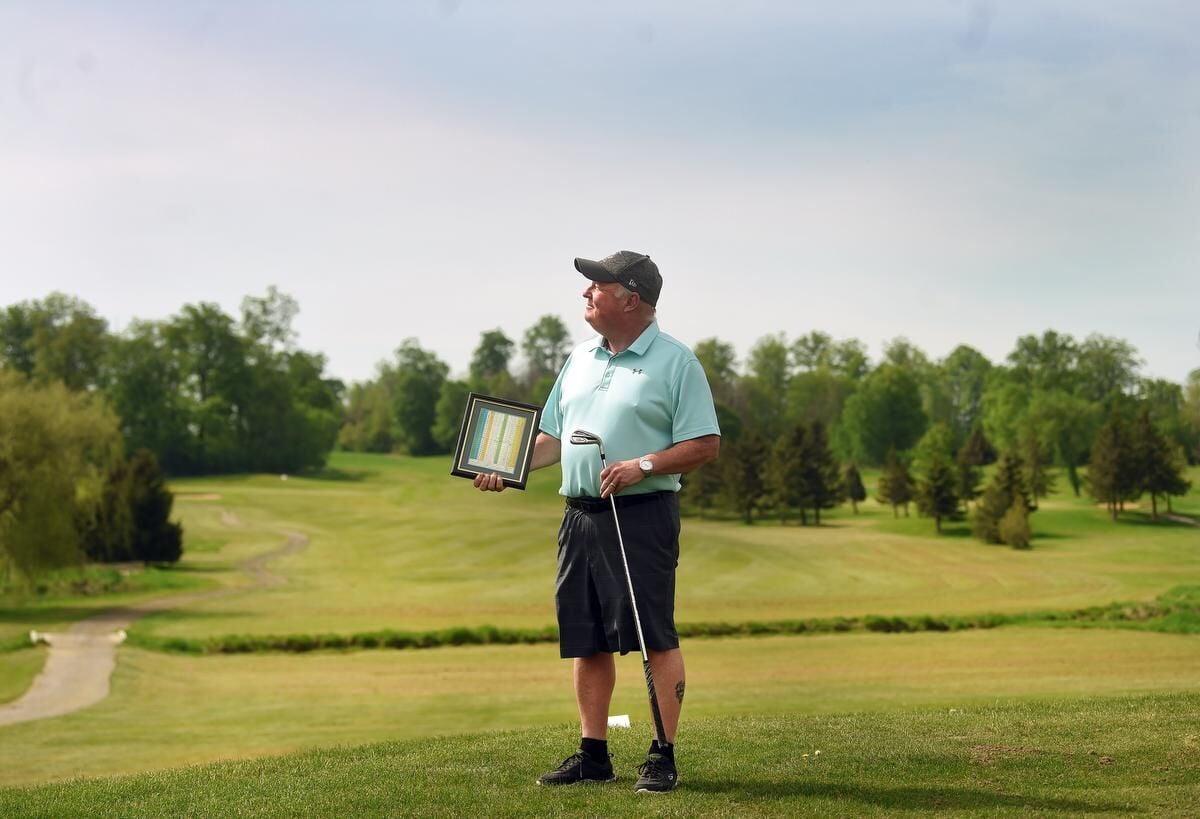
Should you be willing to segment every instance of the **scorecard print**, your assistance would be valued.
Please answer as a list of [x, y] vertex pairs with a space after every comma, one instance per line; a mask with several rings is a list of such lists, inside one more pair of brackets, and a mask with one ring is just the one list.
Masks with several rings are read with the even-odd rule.
[[541, 411], [540, 407], [471, 392], [468, 399], [455, 451], [451, 475], [472, 479], [479, 474], [498, 474], [505, 485], [520, 489], [525, 488]]

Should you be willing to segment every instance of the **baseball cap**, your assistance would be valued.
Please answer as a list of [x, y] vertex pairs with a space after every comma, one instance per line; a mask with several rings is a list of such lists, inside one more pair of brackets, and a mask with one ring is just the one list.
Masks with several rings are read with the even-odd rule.
[[575, 258], [574, 263], [577, 270], [590, 280], [603, 283], [616, 282], [637, 294], [646, 302], [653, 306], [657, 303], [662, 288], [662, 279], [656, 264], [645, 254], [628, 251], [620, 251], [597, 261]]

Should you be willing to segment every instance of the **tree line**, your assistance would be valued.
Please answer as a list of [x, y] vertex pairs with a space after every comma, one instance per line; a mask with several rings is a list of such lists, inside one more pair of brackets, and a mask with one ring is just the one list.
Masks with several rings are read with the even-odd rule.
[[[732, 345], [713, 337], [694, 345], [712, 387], [724, 438], [720, 461], [689, 477], [685, 491], [698, 510], [725, 508], [749, 520], [767, 515], [819, 524], [821, 511], [845, 499], [864, 500], [859, 467], [883, 468], [875, 496], [905, 513], [912, 502], [940, 528], [942, 519], [964, 515], [970, 503], [998, 512], [995, 526], [980, 526], [987, 538], [997, 538], [1014, 496], [1027, 497], [1032, 512], [1053, 466], [1061, 469], [1076, 496], [1083, 490], [1082, 468], [1090, 465], [1091, 491], [1115, 512], [1136, 493], [1150, 492], [1153, 505], [1179, 492], [1183, 464], [1200, 461], [1200, 369], [1184, 385], [1142, 377], [1136, 349], [1121, 339], [1093, 334], [1081, 341], [1052, 330], [1022, 337], [1001, 363], [964, 344], [936, 361], [902, 337], [885, 344], [881, 361], [870, 362], [863, 342], [812, 331], [790, 340], [782, 333], [764, 336], [740, 362]], [[75, 540], [97, 554], [129, 555], [137, 539], [122, 522], [138, 519], [126, 500], [157, 484], [154, 474], [187, 475], [245, 472], [296, 472], [323, 466], [331, 449], [435, 455], [454, 446], [468, 392], [478, 391], [541, 405], [572, 345], [566, 325], [555, 315], [542, 316], [515, 341], [499, 327], [482, 332], [465, 375], [452, 378], [447, 364], [411, 337], [378, 365], [375, 378], [348, 386], [326, 375], [324, 356], [297, 348], [292, 324], [299, 308], [291, 297], [271, 287], [264, 297], [246, 297], [236, 318], [210, 303], [188, 304], [163, 321], [135, 321], [118, 334], [87, 303], [60, 293], [0, 310], [0, 390], [14, 403], [40, 401], [57, 389], [55, 401], [80, 413], [34, 439], [74, 442], [76, 467], [60, 472], [59, 499], [70, 481], [93, 481], [76, 494], [87, 500], [72, 519]], [[978, 485], [980, 469], [1004, 454], [1019, 462], [1024, 492], [1008, 487], [990, 501]], [[0, 552], [16, 539], [18, 505], [27, 518], [44, 500], [13, 501], [11, 491], [0, 512]], [[0, 428], [0, 472], [9, 487], [35, 478], [16, 473], [6, 448], [21, 434], [7, 420]], [[101, 411], [115, 426], [115, 436], [69, 433], [95, 427]], [[112, 439], [121, 458], [104, 456], [91, 441]], [[1152, 459], [1143, 454], [1147, 428], [1156, 433]], [[1016, 512], [1006, 530], [1019, 531]], [[93, 527], [113, 529], [102, 537]]]
[[341, 383], [324, 375], [325, 357], [296, 348], [292, 322], [299, 308], [293, 299], [272, 287], [264, 297], [246, 297], [237, 320], [210, 303], [190, 304], [164, 321], [134, 321], [123, 333], [114, 333], [89, 304], [61, 293], [0, 310], [0, 553], [5, 573], [26, 576], [79, 559], [173, 561], [182, 553], [182, 529], [169, 520], [172, 500], [163, 476], [243, 472], [289, 472], [322, 466], [334, 447], [343, 412]]

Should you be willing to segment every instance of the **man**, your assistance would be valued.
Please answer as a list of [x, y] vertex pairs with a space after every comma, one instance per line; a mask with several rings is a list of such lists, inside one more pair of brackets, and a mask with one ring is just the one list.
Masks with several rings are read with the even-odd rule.
[[[600, 334], [572, 350], [547, 400], [531, 460], [532, 470], [562, 462], [562, 494], [568, 498], [560, 531], [556, 595], [561, 657], [574, 659], [573, 679], [583, 734], [579, 751], [536, 781], [544, 786], [615, 779], [607, 745], [608, 713], [616, 675], [614, 652], [640, 651], [609, 496], [616, 495], [628, 561], [665, 732], [652, 741], [634, 790], [665, 793], [678, 784], [673, 746], [685, 689], [683, 660], [674, 623], [675, 570], [678, 558], [680, 476], [712, 460], [718, 455], [720, 435], [711, 393], [700, 363], [687, 347], [659, 330], [655, 312], [663, 281], [655, 264], [644, 254], [622, 251], [597, 261], [575, 258], [575, 268], [587, 278], [585, 320]], [[599, 434], [611, 459], [602, 471], [595, 447], [562, 446], [562, 440], [578, 428]], [[500, 491], [505, 487], [497, 475], [478, 475], [474, 485], [483, 491]]]

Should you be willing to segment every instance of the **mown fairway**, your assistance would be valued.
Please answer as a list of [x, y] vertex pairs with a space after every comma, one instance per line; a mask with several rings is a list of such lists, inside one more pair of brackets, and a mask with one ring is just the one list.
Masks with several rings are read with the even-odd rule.
[[[242, 591], [139, 622], [135, 631], [162, 635], [291, 634], [490, 625], [539, 627], [553, 622], [554, 538], [560, 506], [552, 474], [538, 474], [529, 492], [481, 496], [465, 481], [448, 477], [446, 461], [338, 455], [323, 479], [270, 476], [177, 482], [177, 507], [188, 537], [181, 585], [228, 586]], [[32, 783], [404, 738], [553, 726], [557, 737], [575, 718], [567, 663], [558, 660], [555, 645], [196, 657], [122, 647], [110, 698], [93, 708], [57, 719], [0, 728], [0, 784]], [[840, 508], [823, 528], [686, 520], [681, 568], [679, 621], [750, 621], [816, 616], [1023, 611], [1149, 599], [1175, 586], [1200, 583], [1200, 531], [1179, 524], [1150, 525], [1136, 514], [1115, 527], [1088, 502], [1059, 495], [1032, 518], [1038, 538], [1032, 553], [985, 546], [963, 535], [961, 524], [939, 539], [927, 519], [893, 519], [890, 512], [869, 501], [857, 517]], [[711, 719], [714, 738], [731, 729], [720, 718], [735, 716], [897, 712], [888, 723], [898, 733], [923, 731], [912, 708], [971, 709], [1019, 700], [1051, 722], [1069, 710], [1100, 714], [1086, 699], [1146, 693], [1169, 698], [1185, 723], [1196, 724], [1195, 698], [1170, 699], [1172, 693], [1200, 692], [1200, 636], [1098, 629], [1008, 628], [948, 634], [866, 634], [690, 640], [687, 715]], [[117, 598], [4, 608], [4, 636], [72, 620]], [[17, 697], [40, 667], [43, 648], [0, 653], [0, 701]], [[293, 532], [308, 536], [307, 548], [268, 565], [286, 584], [256, 588], [237, 565], [281, 546]], [[637, 737], [645, 736], [644, 691], [636, 658], [624, 658], [614, 713], [632, 713]], [[933, 764], [905, 735], [907, 779]], [[826, 792], [828, 810], [852, 810], [857, 798]], [[1018, 803], [977, 796], [969, 804], [1000, 810]], [[1049, 784], [1044, 808], [1073, 810]], [[1158, 746], [1148, 737], [1154, 759], [1196, 752]], [[1200, 515], [1200, 495], [1195, 490], [1176, 510]], [[773, 813], [773, 798], [792, 791], [768, 789], [758, 812]], [[888, 810], [887, 784], [867, 785], [881, 793], [873, 809]], [[716, 791], [696, 811], [720, 810]], [[866, 745], [850, 743], [848, 755], [868, 754]], [[1106, 737], [1105, 727], [1081, 726]]]
[[[208, 550], [189, 552], [187, 563], [228, 583], [246, 582], [239, 573], [228, 571], [237, 561], [281, 545], [289, 531], [303, 532], [312, 540], [308, 550], [272, 565], [290, 582], [270, 592], [192, 606], [181, 616], [148, 620], [144, 627], [157, 634], [189, 636], [243, 633], [354, 632], [388, 627], [419, 630], [457, 625], [540, 626], [552, 623], [555, 538], [561, 510], [554, 469], [536, 473], [531, 491], [482, 496], [467, 481], [448, 477], [447, 461], [340, 455], [332, 463], [341, 480], [302, 480], [263, 476], [234, 480], [180, 482], [177, 506], [189, 538]], [[934, 538], [932, 521], [914, 517], [893, 521], [891, 511], [869, 500], [855, 517], [846, 506], [825, 517], [829, 524], [819, 528], [764, 521], [753, 526], [689, 519], [684, 525], [677, 618], [681, 621], [736, 621], [865, 614], [955, 613], [1060, 608], [1149, 598], [1200, 575], [1200, 530], [1180, 525], [1110, 525], [1088, 500], [1058, 496], [1032, 518], [1039, 538], [1031, 553], [983, 545], [967, 536], [965, 524], [951, 525], [949, 535]], [[1200, 512], [1196, 494], [1178, 506]]]
[[576, 740], [573, 726], [318, 751], [295, 756], [183, 769], [122, 779], [99, 779], [0, 792], [0, 814], [15, 816], [204, 816], [237, 815], [290, 816], [861, 816], [1194, 815], [1200, 803], [1200, 696], [1177, 695], [873, 714], [703, 719], [689, 723], [690, 748], [680, 751], [681, 787], [671, 795], [647, 796], [630, 792], [644, 739], [633, 732], [616, 732], [611, 745], [618, 782], [574, 788], [538, 788], [531, 781]]

